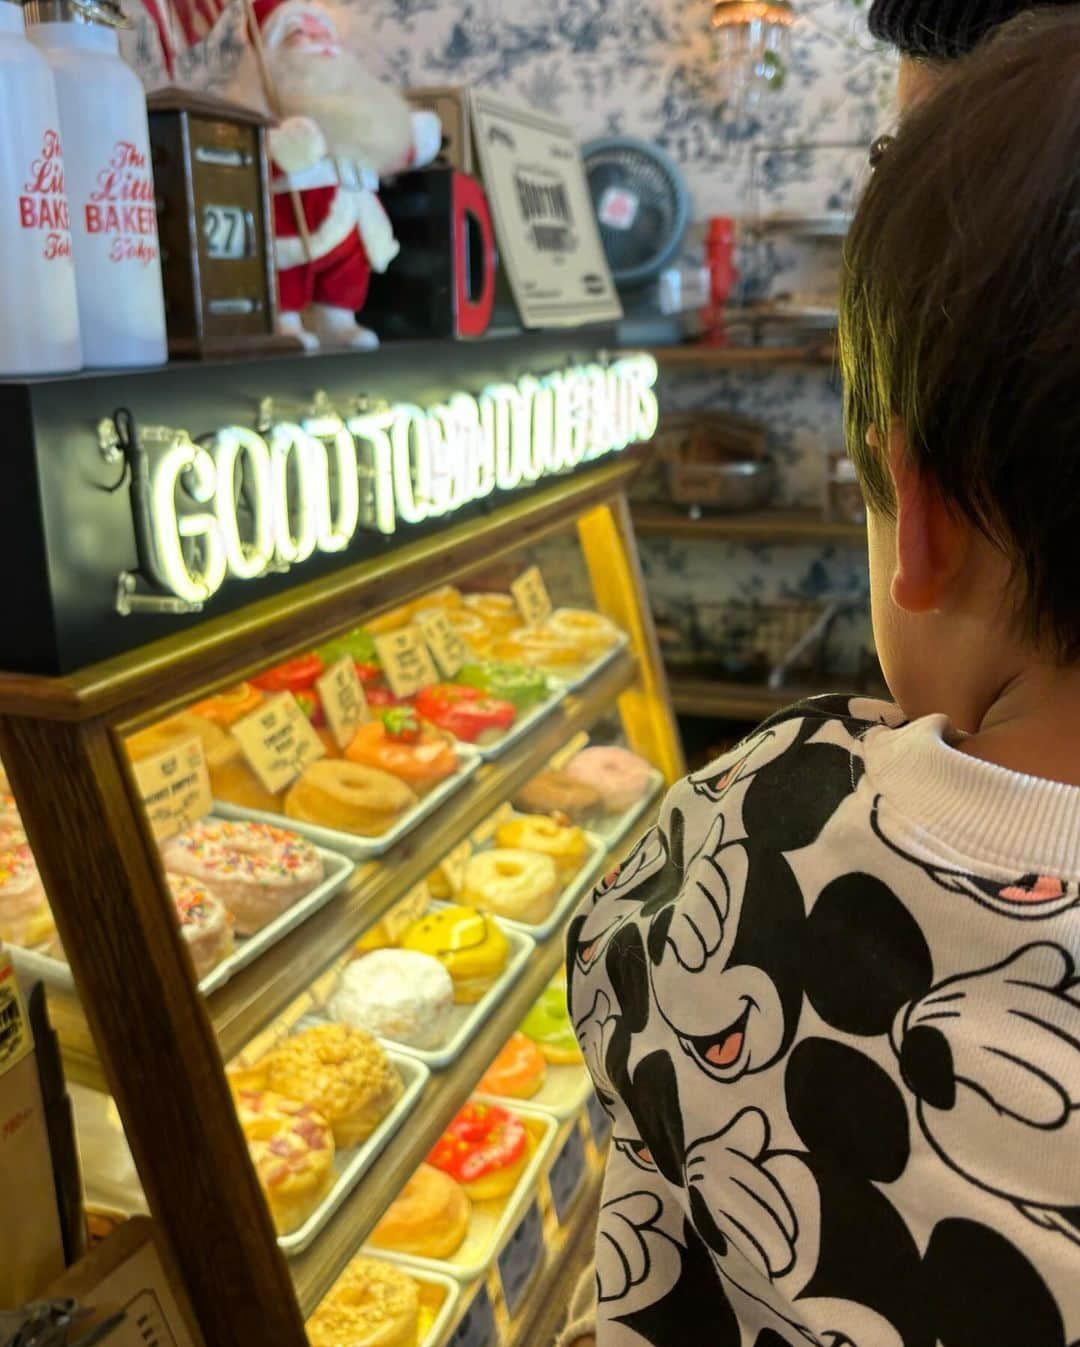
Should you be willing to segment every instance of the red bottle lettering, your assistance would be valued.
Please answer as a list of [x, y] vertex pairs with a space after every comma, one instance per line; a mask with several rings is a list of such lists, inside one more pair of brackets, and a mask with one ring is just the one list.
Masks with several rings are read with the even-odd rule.
[[24, 185], [24, 191], [33, 194], [62, 194], [64, 190], [64, 177], [59, 134], [52, 130], [47, 130], [44, 137], [41, 155], [32, 162], [30, 169], [30, 178]]
[[20, 223], [22, 228], [27, 229], [36, 227], [37, 221], [37, 216], [34, 199], [28, 196], [21, 196], [19, 200]]

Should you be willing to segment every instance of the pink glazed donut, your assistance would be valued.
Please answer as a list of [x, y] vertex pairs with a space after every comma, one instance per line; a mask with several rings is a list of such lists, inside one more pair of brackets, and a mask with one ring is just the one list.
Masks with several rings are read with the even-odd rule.
[[311, 891], [324, 877], [323, 861], [313, 845], [293, 832], [263, 823], [207, 820], [165, 842], [161, 852], [166, 871], [190, 877], [207, 885], [233, 915], [237, 935], [253, 935]]
[[620, 746], [586, 748], [572, 759], [566, 769], [567, 774], [583, 784], [590, 786], [600, 794], [604, 811], [614, 814], [625, 812], [646, 794], [652, 779], [652, 769], [644, 759]]

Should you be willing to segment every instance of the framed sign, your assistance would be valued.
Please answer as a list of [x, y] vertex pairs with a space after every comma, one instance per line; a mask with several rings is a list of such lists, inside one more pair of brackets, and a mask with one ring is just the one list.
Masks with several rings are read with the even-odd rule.
[[622, 310], [599, 235], [578, 145], [571, 129], [555, 119], [483, 92], [474, 91], [470, 98], [475, 145], [494, 219], [498, 246], [523, 324], [526, 328], [571, 326], [622, 319]]

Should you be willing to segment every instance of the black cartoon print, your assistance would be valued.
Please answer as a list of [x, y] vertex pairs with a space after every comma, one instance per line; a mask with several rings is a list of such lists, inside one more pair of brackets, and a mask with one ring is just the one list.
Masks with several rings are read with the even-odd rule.
[[[687, 1295], [710, 1307], [709, 1347], [1078, 1347], [1080, 1330], [1080, 989], [1074, 966], [1076, 882], [1029, 876], [1002, 883], [922, 859], [881, 823], [886, 813], [866, 778], [862, 743], [899, 720], [884, 708], [860, 718], [835, 701], [776, 718], [748, 746], [673, 791], [663, 817], [570, 928], [571, 1010], [590, 1070], [615, 1127], [609, 1191], [601, 1217], [597, 1265], [602, 1291], [599, 1347], [631, 1347], [670, 1347], [707, 1341], [687, 1326]], [[934, 889], [963, 897], [977, 924], [966, 930], [955, 905], [931, 902]]]

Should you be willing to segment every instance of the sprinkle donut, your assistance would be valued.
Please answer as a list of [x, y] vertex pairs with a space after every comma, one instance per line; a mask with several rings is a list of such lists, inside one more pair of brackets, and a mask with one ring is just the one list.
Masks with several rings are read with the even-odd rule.
[[219, 963], [232, 952], [234, 943], [232, 925], [223, 903], [200, 882], [181, 874], [167, 874], [166, 876], [179, 920], [181, 934], [187, 945], [194, 965], [197, 979], [202, 979]]
[[206, 883], [234, 916], [236, 933], [245, 937], [256, 933], [320, 884], [325, 870], [315, 846], [295, 833], [263, 823], [207, 820], [169, 840], [161, 850], [166, 870]]
[[48, 944], [56, 934], [45, 892], [30, 847], [24, 842], [11, 842], [11, 834], [3, 834], [0, 838], [0, 859], [0, 939], [22, 948], [32, 948]]

